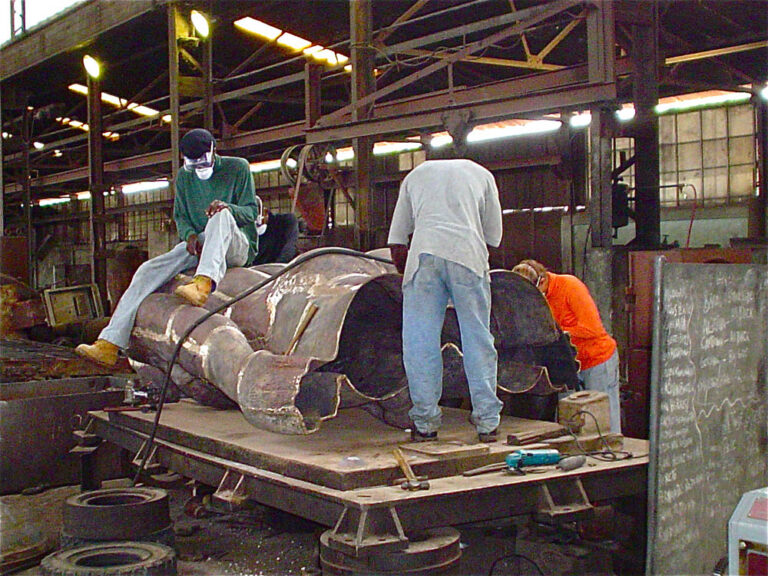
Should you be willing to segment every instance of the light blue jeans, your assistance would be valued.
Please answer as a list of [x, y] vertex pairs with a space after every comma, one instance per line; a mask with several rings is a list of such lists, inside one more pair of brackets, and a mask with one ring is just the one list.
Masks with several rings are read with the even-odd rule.
[[413, 406], [408, 414], [419, 431], [425, 433], [437, 431], [441, 423], [441, 410], [438, 405], [442, 392], [442, 370], [441, 336], [447, 304], [450, 298], [454, 304], [460, 327], [464, 368], [468, 381], [473, 409], [471, 419], [479, 433], [487, 433], [498, 428], [502, 403], [496, 396], [497, 374], [497, 354], [489, 327], [491, 303], [490, 279], [488, 273], [481, 278], [462, 265], [428, 254], [421, 254], [419, 266], [411, 281], [403, 286], [403, 359]]
[[620, 393], [619, 380], [619, 367], [618, 350], [615, 350], [613, 354], [609, 359], [602, 363], [586, 370], [579, 372], [579, 378], [583, 383], [586, 390], [591, 390], [604, 392], [608, 395], [610, 412], [610, 418], [611, 432], [617, 433], [621, 433]]
[[199, 241], [204, 245], [199, 258], [188, 253], [186, 247], [186, 242], [181, 242], [168, 252], [144, 262], [136, 271], [129, 286], [121, 298], [108, 324], [100, 333], [99, 338], [106, 340], [121, 348], [127, 348], [138, 308], [146, 297], [183, 271], [196, 266], [196, 274], [210, 277], [217, 284], [225, 273], [228, 266], [242, 266], [247, 262], [249, 246], [248, 238], [238, 227], [230, 210], [226, 209], [219, 212], [209, 219], [204, 232], [199, 235]]

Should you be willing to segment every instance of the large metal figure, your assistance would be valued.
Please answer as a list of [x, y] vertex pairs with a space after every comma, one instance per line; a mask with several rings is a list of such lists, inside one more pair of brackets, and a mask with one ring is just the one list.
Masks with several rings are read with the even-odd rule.
[[[394, 267], [359, 256], [321, 253], [317, 254], [199, 325], [185, 342], [171, 374], [172, 382], [182, 393], [213, 407], [239, 406], [247, 420], [256, 427], [288, 434], [309, 434], [318, 428], [323, 420], [336, 416], [338, 408], [360, 406], [393, 426], [407, 428], [410, 402], [401, 353], [402, 296], [401, 277]], [[547, 398], [575, 382], [577, 369], [572, 349], [554, 321], [544, 298], [529, 282], [508, 271], [492, 271], [493, 303], [491, 325], [499, 355], [499, 395], [527, 393]], [[180, 278], [146, 299], [139, 309], [128, 352], [139, 374], [159, 384], [180, 335], [207, 311], [188, 305], [172, 294]], [[456, 319], [449, 309], [443, 332], [445, 374], [444, 399], [467, 398], [468, 389], [461, 363], [461, 343]], [[284, 266], [271, 264], [229, 270], [205, 305], [211, 310], [269, 277]]]

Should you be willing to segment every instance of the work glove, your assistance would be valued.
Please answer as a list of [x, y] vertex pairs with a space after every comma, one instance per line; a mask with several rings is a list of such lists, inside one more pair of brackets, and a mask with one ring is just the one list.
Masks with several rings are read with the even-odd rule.
[[196, 234], [191, 234], [188, 238], [186, 242], [186, 246], [187, 252], [191, 255], [195, 256], [199, 256], [202, 250], [202, 243], [200, 243]]

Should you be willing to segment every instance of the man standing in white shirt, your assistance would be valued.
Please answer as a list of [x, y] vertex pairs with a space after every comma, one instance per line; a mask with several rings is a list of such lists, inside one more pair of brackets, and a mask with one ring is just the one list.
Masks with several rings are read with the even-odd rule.
[[473, 406], [471, 421], [476, 426], [480, 442], [495, 442], [502, 403], [496, 396], [497, 355], [490, 327], [491, 295], [487, 245], [498, 247], [502, 236], [501, 208], [494, 176], [487, 170], [469, 159], [428, 160], [411, 171], [402, 182], [389, 233], [388, 244], [396, 266], [403, 275], [403, 359], [413, 406], [409, 413], [414, 425], [410, 434], [414, 442], [436, 440], [441, 421], [441, 411], [438, 405], [442, 392], [442, 374], [441, 333], [449, 298], [453, 303], [460, 326], [463, 360]]

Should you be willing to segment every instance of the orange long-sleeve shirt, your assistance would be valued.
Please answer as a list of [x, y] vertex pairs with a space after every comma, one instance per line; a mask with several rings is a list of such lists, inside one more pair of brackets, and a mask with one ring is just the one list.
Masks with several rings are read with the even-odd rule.
[[577, 350], [577, 358], [581, 365], [581, 369], [585, 370], [607, 361], [617, 348], [616, 342], [606, 331], [602, 324], [597, 307], [586, 286], [576, 276], [546, 272], [549, 282], [545, 296], [555, 319], [562, 329], [570, 334], [571, 341]]

